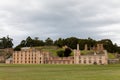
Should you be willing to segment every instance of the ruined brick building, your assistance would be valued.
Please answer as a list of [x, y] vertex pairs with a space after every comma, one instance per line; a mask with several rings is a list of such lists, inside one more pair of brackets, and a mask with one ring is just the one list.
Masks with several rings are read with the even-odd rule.
[[[79, 49], [79, 45], [78, 43], [77, 48], [78, 49], [74, 50], [74, 56], [66, 57], [56, 57], [50, 56], [50, 53], [48, 52], [44, 52], [39, 50], [28, 48], [24, 48], [20, 50], [22, 51], [16, 51], [13, 53], [13, 57], [12, 62], [14, 64], [108, 64], [108, 57], [107, 52], [105, 49], [104, 51], [103, 44], [98, 44], [97, 47], [93, 48], [95, 49], [94, 52], [86, 55], [81, 55], [81, 53]], [[87, 46], [86, 45], [85, 50], [87, 50]], [[6, 62], [9, 63], [9, 62], [10, 61]]]

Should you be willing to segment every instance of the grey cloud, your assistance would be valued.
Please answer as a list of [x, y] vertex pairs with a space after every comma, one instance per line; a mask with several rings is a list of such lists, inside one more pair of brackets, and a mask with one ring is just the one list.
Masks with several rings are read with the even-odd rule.
[[[64, 37], [62, 38], [73, 36], [79, 37], [83, 38], [92, 37], [96, 39], [104, 38], [107, 37], [99, 34], [104, 33], [104, 32], [100, 30], [103, 30], [98, 28], [103, 27], [105, 27], [114, 24], [118, 24], [119, 26], [120, 16], [120, 11], [119, 13], [120, 5], [119, 6], [120, 1], [118, 0], [84, 0], [86, 1], [80, 0], [36, 0], [18, 0], [14, 3], [11, 3], [4, 6], [0, 6], [1, 11], [0, 12], [0, 17], [4, 18], [2, 19], [0, 19], [0, 26], [2, 22], [3, 23], [7, 24], [9, 27], [10, 28], [15, 29], [12, 31], [18, 31], [18, 33], [14, 34], [9, 31], [10, 32], [6, 33], [12, 35], [15, 39], [16, 40], [19, 41], [24, 38], [28, 35], [29, 36], [35, 37], [36, 36], [41, 37], [39, 38], [44, 39], [48, 37], [53, 37], [51, 38], [56, 39], [59, 37]], [[109, 38], [115, 41], [114, 37], [108, 35], [108, 39]], [[106, 30], [106, 32], [109, 32], [109, 30]], [[114, 33], [117, 30], [113, 30]], [[4, 35], [2, 32], [1, 35]], [[2, 26], [0, 27], [4, 27], [6, 26]], [[4, 4], [6, 4], [5, 1]], [[4, 16], [3, 14], [4, 11]], [[2, 31], [5, 32], [7, 31]], [[17, 43], [16, 41], [14, 42]], [[13, 1], [15, 0], [11, 0]], [[17, 40], [16, 38], [17, 36]]]

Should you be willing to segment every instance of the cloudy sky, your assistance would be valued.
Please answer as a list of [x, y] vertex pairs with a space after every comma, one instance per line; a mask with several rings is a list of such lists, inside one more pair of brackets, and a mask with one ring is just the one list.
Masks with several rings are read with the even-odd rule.
[[118, 44], [119, 46], [120, 44], [120, 0], [0, 0], [0, 37], [6, 36], [8, 35], [14, 39], [14, 44], [17, 45], [21, 40], [26, 38], [27, 36], [31, 36], [32, 38], [36, 37], [40, 37], [38, 38], [44, 40], [48, 37], [49, 37], [55, 40], [56, 39], [58, 39], [60, 37], [64, 38], [73, 36], [75, 37], [82, 38], [86, 38], [90, 37], [97, 40], [104, 39], [111, 39], [113, 42]]

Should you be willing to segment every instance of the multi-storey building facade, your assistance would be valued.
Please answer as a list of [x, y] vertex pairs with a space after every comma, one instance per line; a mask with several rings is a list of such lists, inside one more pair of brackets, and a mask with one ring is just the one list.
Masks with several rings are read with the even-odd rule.
[[50, 56], [50, 53], [49, 52], [45, 52], [33, 49], [27, 48], [27, 49], [25, 48], [20, 51], [15, 51], [13, 54], [13, 64], [108, 64], [108, 60], [107, 51], [103, 49], [102, 45], [100, 44], [99, 46], [98, 44], [97, 51], [94, 52], [94, 53], [86, 55], [81, 55], [79, 48], [79, 45], [77, 45], [77, 50], [74, 50], [74, 56], [66, 57], [54, 57]]
[[27, 48], [25, 48], [20, 51], [15, 51], [13, 54], [13, 63], [16, 64], [45, 64], [47, 60], [46, 59], [48, 58], [46, 58], [48, 54], [47, 52], [42, 52], [38, 50]]

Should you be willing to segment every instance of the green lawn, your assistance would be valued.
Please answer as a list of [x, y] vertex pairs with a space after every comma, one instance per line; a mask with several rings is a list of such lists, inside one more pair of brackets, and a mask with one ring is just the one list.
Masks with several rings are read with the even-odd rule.
[[112, 65], [12, 65], [0, 64], [0, 80], [120, 80], [120, 64]]

